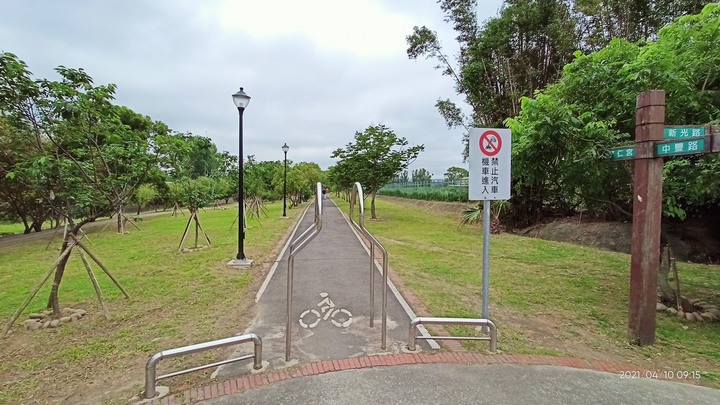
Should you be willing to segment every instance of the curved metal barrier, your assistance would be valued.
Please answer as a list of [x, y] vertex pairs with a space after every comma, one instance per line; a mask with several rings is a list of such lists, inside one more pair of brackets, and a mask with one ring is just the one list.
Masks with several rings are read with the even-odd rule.
[[[374, 328], [374, 259], [375, 245], [381, 251], [383, 258], [382, 264], [383, 274], [382, 307], [382, 314], [381, 349], [386, 350], [387, 320], [387, 297], [388, 275], [388, 255], [387, 251], [384, 247], [364, 226], [364, 197], [362, 187], [359, 182], [355, 182], [352, 188], [350, 199], [349, 218], [352, 225], [357, 230], [370, 241], [370, 305], [369, 326]], [[353, 212], [357, 200], [359, 215], [359, 221], [357, 224], [353, 218]]]
[[[423, 339], [446, 340], [479, 340], [490, 341], [490, 346], [489, 350], [494, 353], [497, 349], [497, 330], [495, 324], [491, 321], [487, 319], [453, 318], [417, 317], [411, 321], [409, 329], [408, 349], [412, 351], [416, 350], [416, 339]], [[489, 337], [467, 337], [445, 336], [419, 336], [415, 334], [415, 328], [420, 324], [440, 324], [467, 325], [484, 326], [489, 327]]]
[[286, 334], [285, 361], [290, 361], [291, 351], [291, 324], [293, 280], [294, 262], [295, 255], [305, 247], [311, 240], [315, 238], [322, 228], [322, 186], [319, 181], [316, 185], [315, 208], [314, 221], [313, 225], [309, 227], [299, 236], [295, 240], [291, 242], [288, 258], [287, 287], [286, 330]]
[[[144, 398], [149, 399], [157, 395], [156, 390], [156, 382], [162, 379], [170, 378], [188, 373], [243, 360], [254, 358], [253, 368], [258, 369], [262, 368], [262, 341], [255, 333], [248, 334], [192, 345], [162, 351], [151, 356], [146, 364], [146, 373]], [[254, 344], [254, 354], [243, 356], [175, 372], [159, 376], [156, 376], [156, 369], [157, 363], [162, 360], [212, 349], [243, 343], [250, 342], [251, 340]]]

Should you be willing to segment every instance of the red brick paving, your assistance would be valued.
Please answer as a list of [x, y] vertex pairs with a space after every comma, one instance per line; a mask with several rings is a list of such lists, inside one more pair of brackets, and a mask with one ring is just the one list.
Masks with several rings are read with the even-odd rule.
[[444, 351], [433, 353], [409, 353], [376, 355], [336, 360], [327, 360], [304, 364], [289, 370], [280, 370], [259, 374], [253, 374], [222, 382], [217, 382], [201, 388], [192, 388], [170, 396], [153, 400], [150, 404], [155, 405], [187, 404], [244, 391], [251, 388], [268, 385], [283, 380], [345, 370], [378, 367], [387, 367], [406, 364], [454, 363], [487, 365], [494, 364], [539, 365], [561, 366], [614, 373], [633, 370], [643, 373], [650, 370], [643, 369], [633, 365], [606, 362], [568, 357], [561, 357], [526, 355], [494, 355], [464, 352], [450, 352]]

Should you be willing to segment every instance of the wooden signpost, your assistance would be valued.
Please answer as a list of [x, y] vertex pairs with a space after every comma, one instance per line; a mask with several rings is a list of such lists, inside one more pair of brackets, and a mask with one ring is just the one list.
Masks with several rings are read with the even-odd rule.
[[660, 251], [660, 236], [661, 228], [663, 157], [720, 152], [720, 131], [718, 127], [702, 126], [685, 126], [665, 127], [665, 93], [661, 90], [652, 90], [641, 93], [636, 99], [636, 122], [635, 145], [614, 148], [610, 150], [612, 160], [634, 160], [633, 199], [633, 214], [628, 331], [630, 342], [642, 346], [655, 344], [656, 308]]

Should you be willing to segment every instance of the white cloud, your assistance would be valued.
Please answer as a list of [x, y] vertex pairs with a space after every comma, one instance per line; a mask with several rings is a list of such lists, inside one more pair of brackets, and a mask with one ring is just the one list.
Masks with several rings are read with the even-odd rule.
[[409, 16], [388, 11], [380, 4], [374, 1], [334, 0], [292, 0], [286, 1], [226, 0], [217, 6], [206, 11], [206, 18], [212, 16], [218, 20], [223, 30], [230, 32], [242, 32], [256, 40], [293, 39], [299, 38], [311, 41], [317, 50], [324, 53], [346, 53], [361, 57], [381, 57], [405, 52], [405, 37], [413, 27], [413, 21]]

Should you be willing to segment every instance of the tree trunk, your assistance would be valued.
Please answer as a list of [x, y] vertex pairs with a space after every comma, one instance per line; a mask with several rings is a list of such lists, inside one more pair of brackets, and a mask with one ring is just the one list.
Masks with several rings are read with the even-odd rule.
[[375, 200], [376, 195], [376, 191], [373, 191], [371, 194], [371, 219], [377, 219], [376, 215]]
[[122, 219], [123, 219], [122, 212], [122, 207], [119, 207], [117, 213], [117, 233], [119, 234], [123, 234]]
[[25, 216], [21, 216], [21, 219], [24, 226], [24, 234], [28, 234], [32, 231], [32, 227], [31, 224], [29, 224], [26, 217]]
[[43, 225], [42, 221], [37, 221], [39, 222], [34, 222], [31, 226], [34, 231], [37, 232], [41, 232], [42, 230], [42, 225]]
[[138, 204], [137, 214], [135, 214], [139, 216], [141, 212], [141, 206], [142, 205]]
[[[59, 295], [58, 295], [60, 283], [63, 277], [66, 265], [70, 255], [68, 254], [61, 259], [56, 268], [55, 274], [51, 291], [47, 306], [47, 308], [52, 308], [53, 312], [53, 318], [59, 319], [61, 312], [59, 304]], [[62, 244], [61, 252], [64, 252], [68, 245], [68, 238], [65, 238]], [[78, 231], [73, 229], [73, 235]]]

